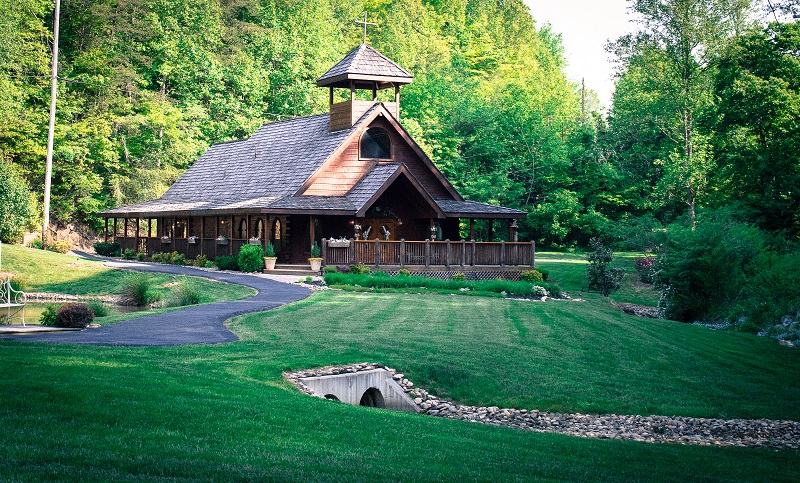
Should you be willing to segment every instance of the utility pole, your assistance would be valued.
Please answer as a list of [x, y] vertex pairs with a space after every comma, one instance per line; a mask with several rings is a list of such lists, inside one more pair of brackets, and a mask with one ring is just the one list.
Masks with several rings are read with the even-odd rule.
[[55, 4], [54, 21], [54, 36], [52, 58], [51, 83], [51, 92], [46, 162], [44, 200], [42, 241], [46, 244], [48, 240], [50, 201], [54, 136], [58, 67], [60, 0], [56, 0]]

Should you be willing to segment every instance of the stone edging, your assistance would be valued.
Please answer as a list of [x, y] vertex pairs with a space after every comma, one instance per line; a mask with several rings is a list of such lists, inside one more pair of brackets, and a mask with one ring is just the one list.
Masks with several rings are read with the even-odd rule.
[[547, 432], [591, 438], [629, 440], [653, 443], [674, 443], [688, 445], [718, 446], [761, 447], [800, 450], [800, 422], [784, 420], [754, 419], [739, 419], [727, 420], [676, 416], [602, 415], [545, 412], [536, 410], [469, 406], [457, 404], [438, 398], [422, 389], [418, 388], [402, 374], [393, 369], [377, 363], [362, 363], [349, 365], [333, 366], [283, 373], [284, 377], [305, 394], [320, 397], [298, 380], [307, 377], [344, 374], [384, 368], [414, 401], [422, 414], [451, 419], [455, 419], [540, 432]]

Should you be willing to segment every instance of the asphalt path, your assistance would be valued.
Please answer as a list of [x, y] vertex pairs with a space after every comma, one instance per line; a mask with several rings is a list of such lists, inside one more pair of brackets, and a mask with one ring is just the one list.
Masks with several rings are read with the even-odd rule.
[[[71, 332], [4, 336], [4, 340], [114, 346], [168, 346], [198, 344], [213, 344], [237, 341], [238, 337], [226, 327], [225, 322], [233, 317], [248, 313], [264, 311], [289, 303], [301, 300], [310, 295], [311, 291], [299, 286], [272, 280], [261, 276], [201, 270], [197, 268], [139, 262], [107, 261], [105, 265], [112, 268], [145, 272], [153, 272], [202, 277], [218, 281], [248, 286], [259, 291], [256, 295], [245, 299], [194, 306], [159, 314], [143, 316], [94, 329], [88, 329], [78, 332]], [[88, 258], [95, 258], [89, 255], [80, 254]]]

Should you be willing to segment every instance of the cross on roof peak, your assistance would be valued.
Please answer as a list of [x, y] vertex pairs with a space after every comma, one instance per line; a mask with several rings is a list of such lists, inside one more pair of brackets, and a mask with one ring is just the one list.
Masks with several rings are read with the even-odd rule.
[[364, 17], [363, 21], [354, 21], [354, 23], [358, 24], [363, 25], [363, 44], [366, 44], [367, 28], [368, 25], [373, 26], [377, 26], [375, 23], [367, 22], [367, 12], [364, 12], [363, 15]]

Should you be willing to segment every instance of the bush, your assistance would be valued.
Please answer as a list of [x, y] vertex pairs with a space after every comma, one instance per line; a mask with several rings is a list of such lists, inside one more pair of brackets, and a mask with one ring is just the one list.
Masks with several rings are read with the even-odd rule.
[[152, 262], [157, 263], [168, 263], [165, 259], [165, 258], [169, 259], [169, 254], [168, 254], [161, 252], [154, 252], [151, 257]]
[[238, 267], [241, 271], [249, 273], [262, 271], [264, 267], [264, 252], [260, 245], [243, 245], [239, 252], [237, 261]]
[[452, 276], [452, 280], [459, 281], [465, 281], [466, 279], [466, 275], [463, 273], [454, 273]]
[[178, 251], [173, 251], [169, 256], [168, 260], [165, 262], [175, 265], [181, 266], [186, 264], [185, 255], [177, 252]]
[[35, 249], [44, 250], [45, 246], [43, 241], [40, 239], [36, 239], [32, 241], [31, 240], [30, 247]]
[[540, 272], [542, 276], [543, 281], [547, 281], [549, 276], [549, 270], [545, 268], [537, 268], [536, 271]]
[[532, 282], [530, 283], [544, 281], [544, 278], [541, 272], [537, 270], [527, 270], [521, 272], [521, 278], [523, 281]]
[[146, 253], [144, 252], [140, 252], [136, 253], [136, 260], [139, 261], [145, 261], [146, 259]]
[[275, 252], [274, 245], [270, 242], [272, 241], [267, 241], [267, 243], [265, 247], [264, 254], [265, 257], [276, 257]]
[[239, 271], [238, 258], [235, 256], [224, 255], [216, 257], [215, 262], [216, 266], [221, 270]]
[[336, 273], [338, 268], [330, 266], [327, 266], [323, 267], [323, 273]]
[[639, 274], [641, 282], [651, 284], [653, 283], [656, 263], [656, 258], [653, 256], [646, 256], [644, 257], [637, 257], [634, 262], [635, 268]]
[[200, 293], [193, 280], [187, 277], [181, 277], [173, 292], [174, 304], [176, 306], [194, 305], [200, 303]]
[[135, 255], [136, 255], [134, 250], [132, 249], [125, 249], [122, 255], [124, 259], [130, 260], [134, 259]]
[[314, 244], [311, 249], [311, 258], [320, 258], [321, 254], [321, 250], [317, 242], [314, 242]]
[[94, 318], [93, 312], [84, 304], [69, 303], [58, 309], [56, 317], [55, 326], [65, 328], [78, 328], [85, 329]]
[[163, 297], [159, 291], [152, 287], [152, 280], [149, 275], [142, 273], [132, 273], [126, 275], [123, 283], [122, 296], [124, 302], [130, 305], [145, 306], [160, 301]]
[[[670, 227], [668, 247], [658, 258], [659, 270], [656, 281], [662, 292], [660, 307], [667, 318], [687, 322], [699, 321], [716, 322], [731, 319], [734, 306], [761, 305], [768, 302], [774, 289], [776, 295], [785, 290], [770, 284], [769, 280], [760, 280], [770, 288], [759, 292], [766, 299], [747, 301], [749, 297], [744, 289], [750, 277], [757, 274], [755, 260], [764, 249], [765, 237], [757, 228], [737, 222], [722, 214], [717, 214], [717, 218], [700, 220], [694, 231], [689, 227], [676, 224]], [[777, 271], [768, 270], [770, 274], [781, 273]], [[751, 290], [759, 288], [751, 284]], [[745, 308], [745, 312], [753, 309]]]
[[45, 308], [40, 317], [39, 320], [40, 325], [45, 326], [53, 327], [56, 323], [57, 314], [60, 307], [60, 305], [52, 304], [48, 304]]
[[397, 275], [400, 276], [410, 276], [410, 271], [406, 269], [402, 269], [400, 270], [399, 270]]
[[209, 260], [206, 256], [201, 254], [197, 256], [193, 263], [194, 266], [199, 267], [205, 267], [209, 264]]
[[12, 163], [6, 161], [4, 156], [0, 156], [0, 208], [0, 240], [4, 243], [17, 243], [22, 241], [25, 228], [31, 226], [36, 216], [36, 205], [28, 184]]
[[370, 268], [361, 263], [357, 263], [359, 264], [354, 264], [350, 265], [349, 269], [349, 273], [356, 274], [368, 274], [371, 272]]
[[115, 257], [120, 256], [121, 250], [119, 243], [115, 242], [96, 242], [92, 245], [97, 255]]
[[589, 285], [588, 290], [596, 290], [604, 296], [608, 297], [612, 293], [620, 287], [620, 281], [624, 273], [621, 269], [612, 269], [607, 267], [613, 260], [613, 253], [610, 249], [605, 247], [599, 238], [591, 238], [590, 245], [593, 250], [588, 256], [589, 265], [587, 268], [587, 277]]
[[92, 301], [86, 303], [87, 307], [91, 310], [95, 317], [104, 317], [110, 315], [109, 307], [105, 305], [101, 302], [97, 300]]

